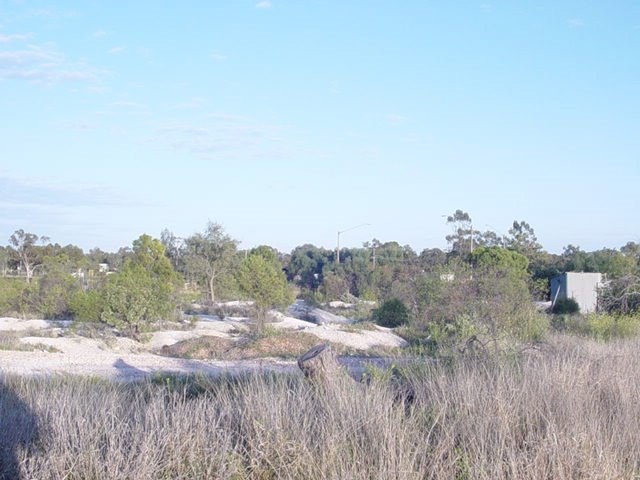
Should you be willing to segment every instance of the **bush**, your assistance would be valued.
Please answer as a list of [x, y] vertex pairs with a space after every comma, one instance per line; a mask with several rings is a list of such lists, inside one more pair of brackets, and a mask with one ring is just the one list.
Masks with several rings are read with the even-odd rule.
[[562, 321], [561, 328], [568, 332], [586, 336], [599, 340], [604, 341], [621, 338], [629, 338], [637, 335], [640, 331], [640, 316], [636, 315], [615, 315], [603, 313], [585, 315], [584, 316], [578, 315], [559, 317]]
[[79, 288], [77, 280], [64, 271], [62, 267], [56, 266], [45, 273], [45, 275], [38, 280], [35, 298], [35, 306], [38, 313], [49, 319], [56, 318], [64, 318], [68, 313], [68, 303], [70, 298]]
[[142, 266], [131, 263], [126, 263], [122, 271], [117, 274], [110, 276], [104, 290], [104, 309], [101, 314], [101, 319], [106, 323], [116, 328], [121, 332], [137, 340], [141, 339], [140, 334], [150, 328], [154, 322], [170, 316], [173, 311], [175, 304], [172, 297], [172, 284], [159, 277], [155, 276]]
[[567, 299], [561, 299], [557, 300], [552, 309], [552, 313], [557, 314], [576, 314], [580, 312], [579, 304], [572, 298]]
[[0, 315], [12, 315], [18, 313], [27, 313], [28, 307], [24, 302], [29, 300], [30, 285], [21, 279], [0, 278]]
[[372, 314], [372, 321], [381, 326], [393, 328], [406, 324], [409, 319], [409, 313], [407, 308], [401, 300], [397, 299], [392, 299], [384, 302], [379, 308], [374, 310]]
[[97, 322], [101, 320], [101, 315], [104, 309], [105, 303], [102, 294], [96, 290], [90, 290], [86, 291], [78, 291], [73, 294], [69, 300], [68, 308], [75, 321], [80, 321]]

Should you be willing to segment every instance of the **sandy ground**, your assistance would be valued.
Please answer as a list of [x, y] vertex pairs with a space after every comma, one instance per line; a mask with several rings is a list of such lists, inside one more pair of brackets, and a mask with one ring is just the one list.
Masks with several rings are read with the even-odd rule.
[[[107, 340], [86, 338], [72, 335], [65, 329], [69, 323], [44, 320], [23, 320], [12, 318], [0, 318], [0, 331], [17, 332], [21, 342], [56, 348], [55, 352], [41, 350], [31, 351], [0, 350], [0, 374], [39, 375], [89, 375], [126, 380], [138, 379], [157, 372], [191, 373], [200, 372], [210, 375], [251, 371], [296, 371], [295, 361], [271, 359], [232, 361], [208, 361], [179, 359], [160, 356], [155, 354], [162, 346], [176, 343], [182, 340], [209, 335], [226, 338], [237, 338], [248, 329], [248, 319], [239, 317], [228, 317], [222, 320], [217, 317], [200, 315], [193, 329], [159, 331], [152, 334], [147, 342], [139, 343], [129, 339], [118, 337]], [[375, 346], [394, 347], [403, 346], [407, 343], [388, 329], [378, 327], [374, 330], [357, 330], [336, 324], [319, 325], [274, 312], [274, 328], [303, 331], [318, 336], [318, 343], [325, 341], [342, 344], [363, 351]]]

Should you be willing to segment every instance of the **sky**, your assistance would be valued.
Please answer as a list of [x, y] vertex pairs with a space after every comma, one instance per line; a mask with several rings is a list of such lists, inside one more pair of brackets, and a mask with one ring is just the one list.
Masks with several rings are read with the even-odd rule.
[[446, 246], [446, 217], [459, 208], [471, 214], [475, 228], [505, 234], [515, 219], [529, 222], [546, 250], [559, 253], [569, 243], [587, 250], [620, 246], [640, 238], [640, 1], [439, 2], [422, 0], [299, 0], [115, 1], [49, 2], [0, 0], [0, 245], [19, 227], [65, 245], [116, 250], [144, 233], [158, 237], [165, 227], [182, 237], [204, 230], [208, 221], [219, 222], [245, 248], [267, 243], [285, 252], [306, 243], [335, 248], [336, 232], [366, 223], [341, 235], [342, 246], [357, 246], [374, 238], [411, 245], [415, 250]]

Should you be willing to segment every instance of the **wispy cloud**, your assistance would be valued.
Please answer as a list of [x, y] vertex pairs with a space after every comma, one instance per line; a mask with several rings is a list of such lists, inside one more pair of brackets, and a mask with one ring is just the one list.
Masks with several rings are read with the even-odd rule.
[[407, 117], [403, 115], [397, 114], [387, 114], [385, 117], [389, 123], [396, 125], [399, 124], [404, 123], [407, 121]]
[[585, 26], [585, 23], [583, 19], [577, 18], [572, 18], [567, 21], [568, 26], [571, 28], [580, 28]]
[[110, 104], [110, 107], [120, 108], [137, 109], [145, 109], [146, 107], [145, 105], [136, 102], [124, 100], [120, 100], [114, 102]]
[[47, 178], [29, 178], [17, 177], [5, 174], [0, 174], [0, 189], [3, 193], [3, 205], [7, 207], [23, 205], [35, 206], [44, 205], [48, 206], [107, 205], [122, 205], [127, 203], [124, 197], [101, 185], [66, 181]]
[[201, 108], [204, 104], [205, 100], [202, 98], [192, 98], [192, 99], [186, 102], [177, 103], [174, 107], [174, 108], [182, 110], [189, 110]]
[[283, 136], [283, 129], [277, 126], [260, 124], [250, 121], [243, 117], [234, 115], [216, 113], [206, 117], [200, 124], [186, 123], [176, 123], [163, 125], [157, 129], [155, 136], [146, 140], [154, 143], [161, 141], [174, 151], [185, 151], [203, 159], [228, 159], [251, 160], [267, 158], [279, 158], [289, 155], [291, 150]]
[[103, 30], [98, 30], [94, 32], [93, 32], [92, 36], [95, 38], [99, 38], [103, 37], [107, 35], [107, 32]]
[[120, 46], [117, 46], [110, 48], [108, 51], [109, 54], [118, 54], [123, 53], [126, 49], [126, 47]]
[[10, 79], [25, 80], [35, 83], [49, 84], [62, 81], [85, 81], [95, 79], [99, 76], [99, 71], [82, 62], [75, 62], [68, 60], [64, 54], [59, 51], [51, 44], [43, 45], [29, 45], [21, 49], [0, 51], [0, 79]]
[[15, 41], [23, 41], [29, 39], [31, 36], [31, 34], [1, 34], [0, 32], [0, 43], [7, 43]]
[[272, 4], [270, 0], [261, 0], [256, 4], [256, 8], [263, 9], [267, 9], [272, 7]]
[[216, 52], [211, 55], [211, 58], [217, 61], [221, 61], [226, 60], [227, 57], [224, 55]]

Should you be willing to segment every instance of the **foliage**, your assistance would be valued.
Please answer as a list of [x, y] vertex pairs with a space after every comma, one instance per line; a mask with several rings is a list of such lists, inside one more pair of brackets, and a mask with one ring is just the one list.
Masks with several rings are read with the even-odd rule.
[[178, 300], [174, 295], [177, 277], [169, 261], [164, 254], [164, 248], [160, 242], [146, 235], [142, 235], [138, 240], [134, 241], [132, 258], [126, 261], [121, 271], [108, 277], [104, 290], [104, 308], [101, 314], [101, 319], [106, 323], [115, 327], [136, 339], [140, 339], [140, 333], [146, 330], [154, 323], [171, 315]]
[[393, 328], [398, 327], [407, 323], [409, 319], [409, 313], [407, 308], [401, 300], [395, 298], [386, 301], [378, 308], [372, 312], [372, 321], [381, 326]]
[[514, 251], [498, 247], [479, 247], [469, 254], [469, 261], [472, 266], [483, 271], [494, 270], [498, 271], [506, 275], [516, 277], [523, 277], [527, 275], [528, 260], [525, 256]]
[[48, 268], [44, 275], [37, 282], [37, 288], [35, 294], [35, 309], [46, 318], [60, 318], [65, 317], [68, 313], [68, 304], [71, 296], [80, 289], [78, 281], [65, 271], [61, 264], [54, 264]]
[[216, 302], [216, 290], [224, 280], [226, 275], [232, 271], [235, 265], [237, 246], [239, 242], [231, 238], [224, 230], [220, 224], [209, 222], [204, 233], [196, 233], [186, 240], [185, 272], [187, 277], [193, 279], [207, 290], [211, 303]]
[[249, 255], [242, 263], [238, 272], [238, 283], [243, 293], [254, 302], [258, 315], [258, 330], [262, 329], [264, 321], [264, 316], [269, 309], [276, 308], [283, 308], [291, 304], [294, 299], [292, 290], [289, 286], [283, 272], [275, 267], [272, 263], [260, 255]]
[[[9, 242], [18, 258], [25, 271], [27, 282], [29, 283], [33, 275], [33, 270], [38, 262], [37, 258], [36, 243], [41, 239], [38, 235], [26, 232], [22, 229], [19, 229], [14, 232], [9, 239]], [[44, 236], [42, 240], [48, 240]]]
[[579, 313], [580, 309], [579, 304], [572, 298], [560, 298], [562, 299], [557, 299], [552, 309], [552, 313], [561, 315], [568, 314], [570, 315]]
[[127, 262], [120, 273], [110, 276], [104, 290], [105, 305], [100, 319], [110, 325], [117, 328], [122, 332], [136, 339], [140, 339], [140, 334], [148, 329], [152, 323], [169, 314], [172, 310], [173, 306], [164, 286], [144, 268], [131, 262]]
[[13, 315], [18, 313], [24, 316], [31, 310], [31, 299], [34, 288], [20, 279], [4, 278], [0, 278], [0, 315]]
[[102, 313], [105, 307], [105, 299], [101, 292], [96, 290], [89, 290], [85, 291], [79, 290], [71, 295], [68, 302], [68, 309], [75, 321], [97, 322], [101, 320]]
[[602, 341], [607, 341], [615, 339], [636, 337], [640, 332], [640, 315], [618, 315], [603, 313], [580, 315], [564, 315], [559, 317], [560, 321], [556, 321], [556, 327], [570, 333], [587, 336]]

